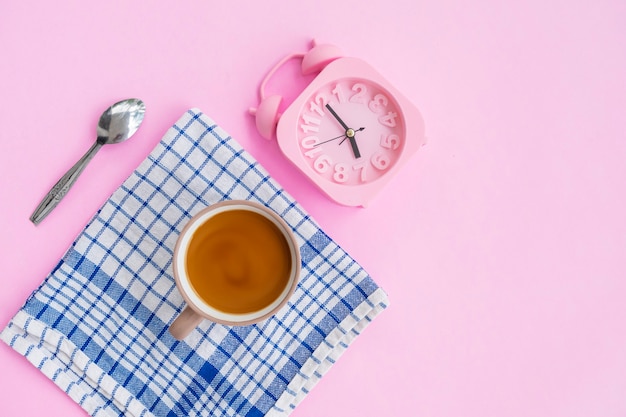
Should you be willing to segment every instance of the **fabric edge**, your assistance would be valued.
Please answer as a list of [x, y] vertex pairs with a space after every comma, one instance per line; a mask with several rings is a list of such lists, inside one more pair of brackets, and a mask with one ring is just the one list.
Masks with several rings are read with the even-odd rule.
[[[53, 382], [67, 395], [90, 415], [102, 417], [118, 417], [120, 412], [125, 413], [129, 416], [141, 416], [153, 417], [137, 399], [121, 385], [116, 382], [92, 361], [76, 346], [63, 335], [25, 312], [20, 310], [0, 333], [0, 339], [16, 352], [24, 357], [43, 374]], [[113, 413], [112, 405], [117, 409]], [[122, 396], [125, 400], [119, 401]]]
[[288, 416], [329, 370], [354, 340], [389, 304], [387, 295], [383, 289], [379, 287], [362, 302], [326, 337], [305, 363], [267, 414], [268, 417]]

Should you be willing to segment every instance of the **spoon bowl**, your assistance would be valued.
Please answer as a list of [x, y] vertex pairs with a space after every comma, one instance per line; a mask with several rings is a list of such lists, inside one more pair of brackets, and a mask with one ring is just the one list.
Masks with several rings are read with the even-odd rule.
[[40, 203], [29, 219], [35, 224], [39, 224], [58, 204], [75, 182], [87, 165], [103, 145], [120, 143], [128, 139], [135, 134], [144, 119], [145, 105], [142, 100], [133, 98], [120, 101], [109, 107], [100, 117], [97, 128], [97, 139], [91, 147], [70, 170], [60, 178]]
[[127, 99], [114, 104], [105, 111], [100, 117], [97, 128], [97, 142], [104, 144], [114, 144], [122, 142], [126, 140], [136, 133], [144, 118], [145, 110], [145, 104], [140, 99]]

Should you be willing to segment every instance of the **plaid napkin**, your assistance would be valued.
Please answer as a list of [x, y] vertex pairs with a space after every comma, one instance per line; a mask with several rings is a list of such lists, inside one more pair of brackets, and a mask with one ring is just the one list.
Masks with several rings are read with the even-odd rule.
[[[312, 388], [359, 333], [387, 304], [386, 295], [357, 263], [338, 246], [235, 140], [198, 109], [188, 110], [167, 133], [150, 155], [104, 204], [39, 288], [34, 292], [0, 335], [3, 341], [24, 356], [93, 416], [237, 416], [288, 415]], [[254, 326], [230, 327], [205, 321], [181, 343], [169, 335], [168, 326], [185, 306], [172, 277], [172, 251], [179, 232], [192, 215], [204, 207], [226, 199], [249, 199], [265, 204], [281, 215], [295, 231], [301, 251], [303, 268], [300, 283], [290, 302], [275, 316]]]

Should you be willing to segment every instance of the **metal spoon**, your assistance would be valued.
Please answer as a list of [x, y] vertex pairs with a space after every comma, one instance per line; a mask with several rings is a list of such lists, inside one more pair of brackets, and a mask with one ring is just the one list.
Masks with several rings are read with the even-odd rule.
[[58, 204], [75, 182], [86, 166], [104, 144], [116, 144], [124, 141], [131, 137], [138, 129], [144, 119], [145, 107], [144, 102], [138, 99], [128, 99], [116, 103], [111, 106], [101, 115], [97, 129], [97, 140], [85, 154], [51, 189], [41, 202], [29, 219], [35, 224], [39, 224]]

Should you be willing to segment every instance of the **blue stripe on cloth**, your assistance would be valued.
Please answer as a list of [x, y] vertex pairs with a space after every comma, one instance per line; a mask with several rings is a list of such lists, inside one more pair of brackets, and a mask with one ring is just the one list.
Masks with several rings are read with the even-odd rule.
[[305, 265], [309, 264], [314, 258], [321, 255], [321, 252], [333, 241], [320, 229], [308, 240], [306, 245], [301, 248], [301, 256], [302, 264]]

